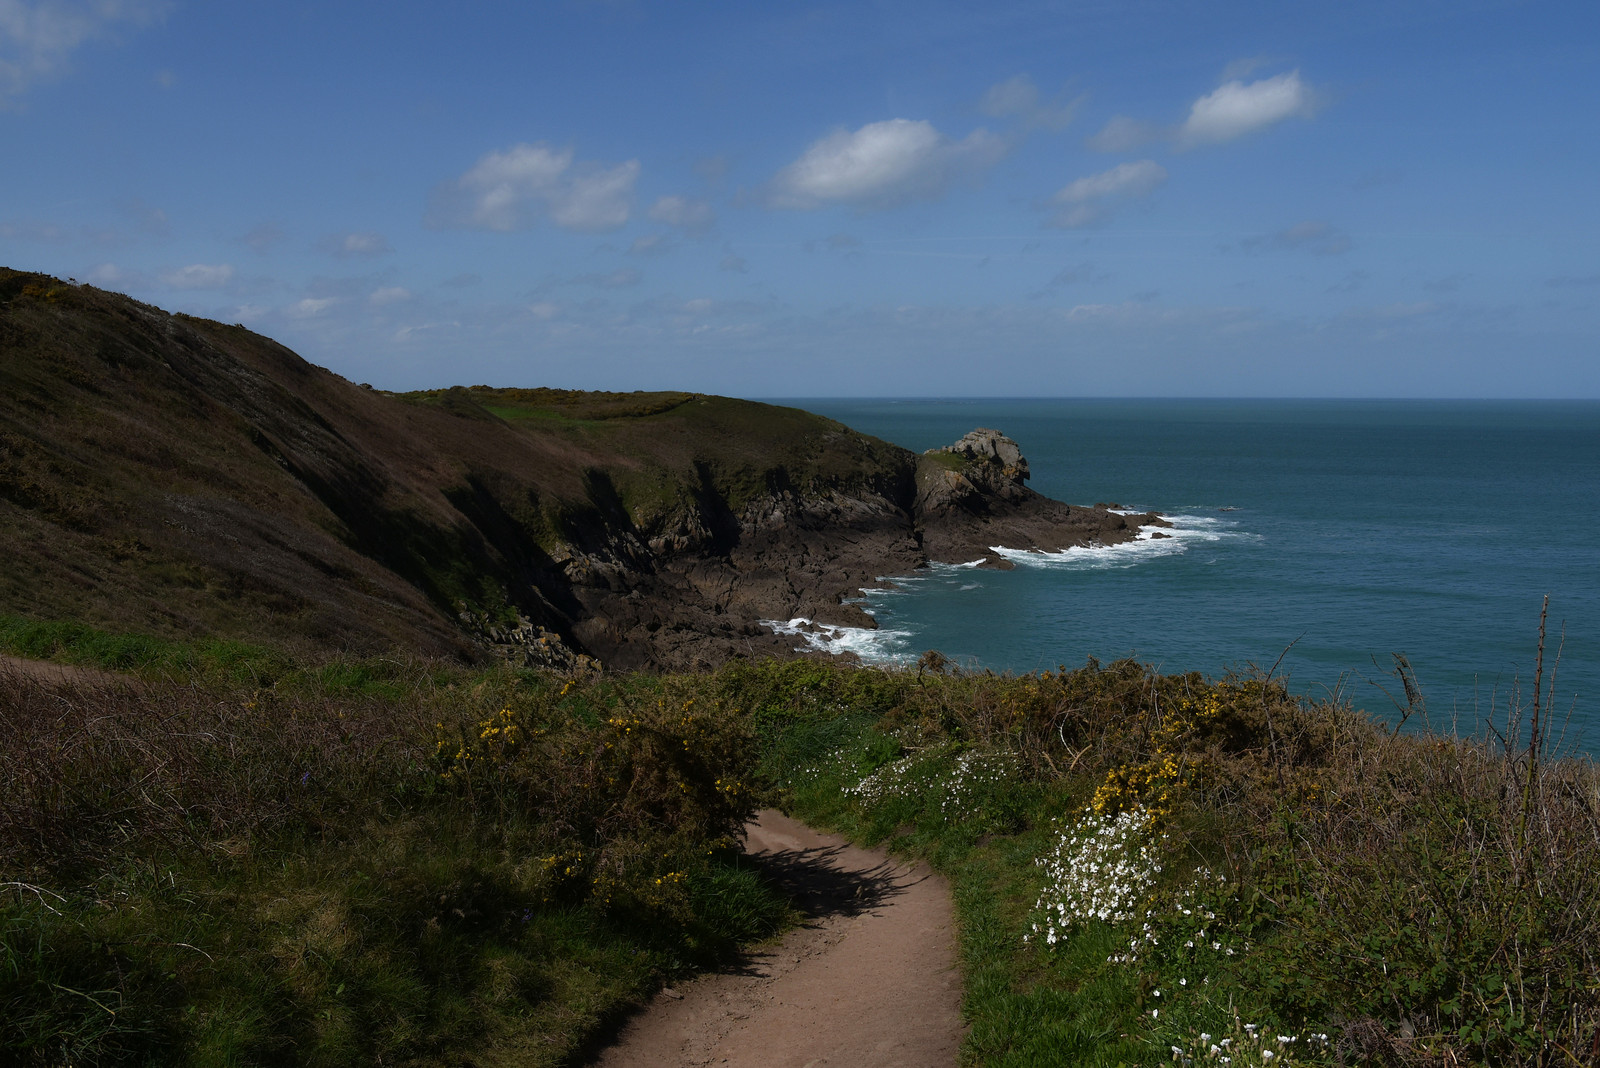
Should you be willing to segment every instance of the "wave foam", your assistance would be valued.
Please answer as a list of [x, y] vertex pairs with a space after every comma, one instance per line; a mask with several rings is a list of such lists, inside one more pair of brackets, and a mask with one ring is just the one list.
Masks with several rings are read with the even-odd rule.
[[910, 631], [887, 629], [873, 629], [817, 624], [804, 616], [786, 620], [757, 620], [760, 624], [781, 635], [798, 636], [805, 642], [804, 646], [796, 647], [796, 651], [817, 651], [831, 654], [852, 653], [868, 663], [907, 663], [915, 659], [909, 652]]
[[990, 550], [1016, 565], [1034, 567], [1079, 570], [1101, 570], [1133, 567], [1150, 560], [1183, 554], [1193, 545], [1212, 543], [1231, 538], [1256, 536], [1235, 530], [1238, 521], [1209, 516], [1178, 513], [1162, 515], [1171, 527], [1143, 526], [1133, 540], [1117, 544], [1073, 547], [1056, 552], [995, 546]]

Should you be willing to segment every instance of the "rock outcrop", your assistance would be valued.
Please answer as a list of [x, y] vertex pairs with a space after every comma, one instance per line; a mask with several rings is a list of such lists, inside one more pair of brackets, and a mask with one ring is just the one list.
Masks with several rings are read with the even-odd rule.
[[1168, 525], [1155, 513], [1125, 514], [1104, 503], [1088, 508], [1069, 505], [1044, 497], [1025, 486], [1031, 469], [1017, 442], [996, 430], [979, 427], [951, 445], [926, 452], [918, 460], [914, 514], [920, 530], [923, 549], [929, 559], [944, 562], [981, 562], [986, 567], [1007, 569], [1014, 566], [994, 548], [1056, 552], [1078, 546], [1115, 544], [1136, 538], [1141, 527]]

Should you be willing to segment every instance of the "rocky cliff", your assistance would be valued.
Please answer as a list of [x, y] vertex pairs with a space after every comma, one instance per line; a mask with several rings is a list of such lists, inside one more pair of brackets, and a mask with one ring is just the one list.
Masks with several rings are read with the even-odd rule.
[[10, 565], [0, 571], [0, 613], [79, 619], [116, 628], [374, 651], [398, 647], [433, 655], [481, 656], [490, 649], [529, 663], [570, 666], [589, 656], [615, 668], [682, 668], [717, 664], [735, 656], [791, 655], [793, 644], [756, 621], [801, 616], [832, 624], [872, 625], [842, 598], [883, 574], [904, 573], [930, 560], [991, 559], [990, 546], [1049, 549], [1132, 538], [1143, 518], [1055, 503], [1027, 489], [1028, 466], [1015, 442], [986, 429], [922, 457], [800, 410], [688, 393], [610, 394], [469, 387], [396, 395], [353, 384], [242, 328], [167, 313], [106, 291], [0, 268], [0, 541]]

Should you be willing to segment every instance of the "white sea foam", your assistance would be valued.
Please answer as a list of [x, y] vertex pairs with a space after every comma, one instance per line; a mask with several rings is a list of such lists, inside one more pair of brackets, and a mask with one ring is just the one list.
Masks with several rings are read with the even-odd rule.
[[1142, 526], [1134, 540], [1117, 544], [1073, 547], [1057, 552], [994, 546], [992, 551], [1018, 566], [1082, 570], [1101, 570], [1133, 567], [1150, 560], [1186, 553], [1191, 546], [1217, 542], [1230, 538], [1256, 536], [1237, 531], [1237, 522], [1212, 516], [1181, 514], [1163, 515], [1172, 527]]
[[806, 645], [796, 647], [796, 651], [814, 650], [831, 654], [852, 653], [869, 663], [901, 663], [913, 660], [908, 641], [913, 635], [908, 630], [876, 629], [814, 624], [809, 618], [797, 617], [790, 620], [757, 620], [761, 625], [772, 629], [776, 634], [800, 637]]

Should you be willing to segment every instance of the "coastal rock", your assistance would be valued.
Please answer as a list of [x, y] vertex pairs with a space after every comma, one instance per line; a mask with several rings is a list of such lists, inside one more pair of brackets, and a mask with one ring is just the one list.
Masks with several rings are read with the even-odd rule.
[[1021, 453], [1018, 443], [995, 429], [977, 428], [965, 435], [956, 443], [931, 451], [957, 455], [973, 461], [996, 463], [1000, 466], [1002, 477], [1018, 485], [1026, 481], [1030, 476], [1028, 463]]
[[924, 552], [930, 560], [952, 563], [979, 562], [984, 568], [1007, 569], [1013, 566], [996, 548], [1058, 552], [1074, 547], [1117, 544], [1137, 538], [1142, 527], [1171, 525], [1154, 513], [1123, 515], [1113, 505], [1097, 504], [1091, 508], [1067, 505], [1038, 494], [1024, 485], [1031, 472], [1017, 442], [997, 430], [979, 427], [952, 445], [926, 452], [917, 460], [917, 495], [912, 509]]

